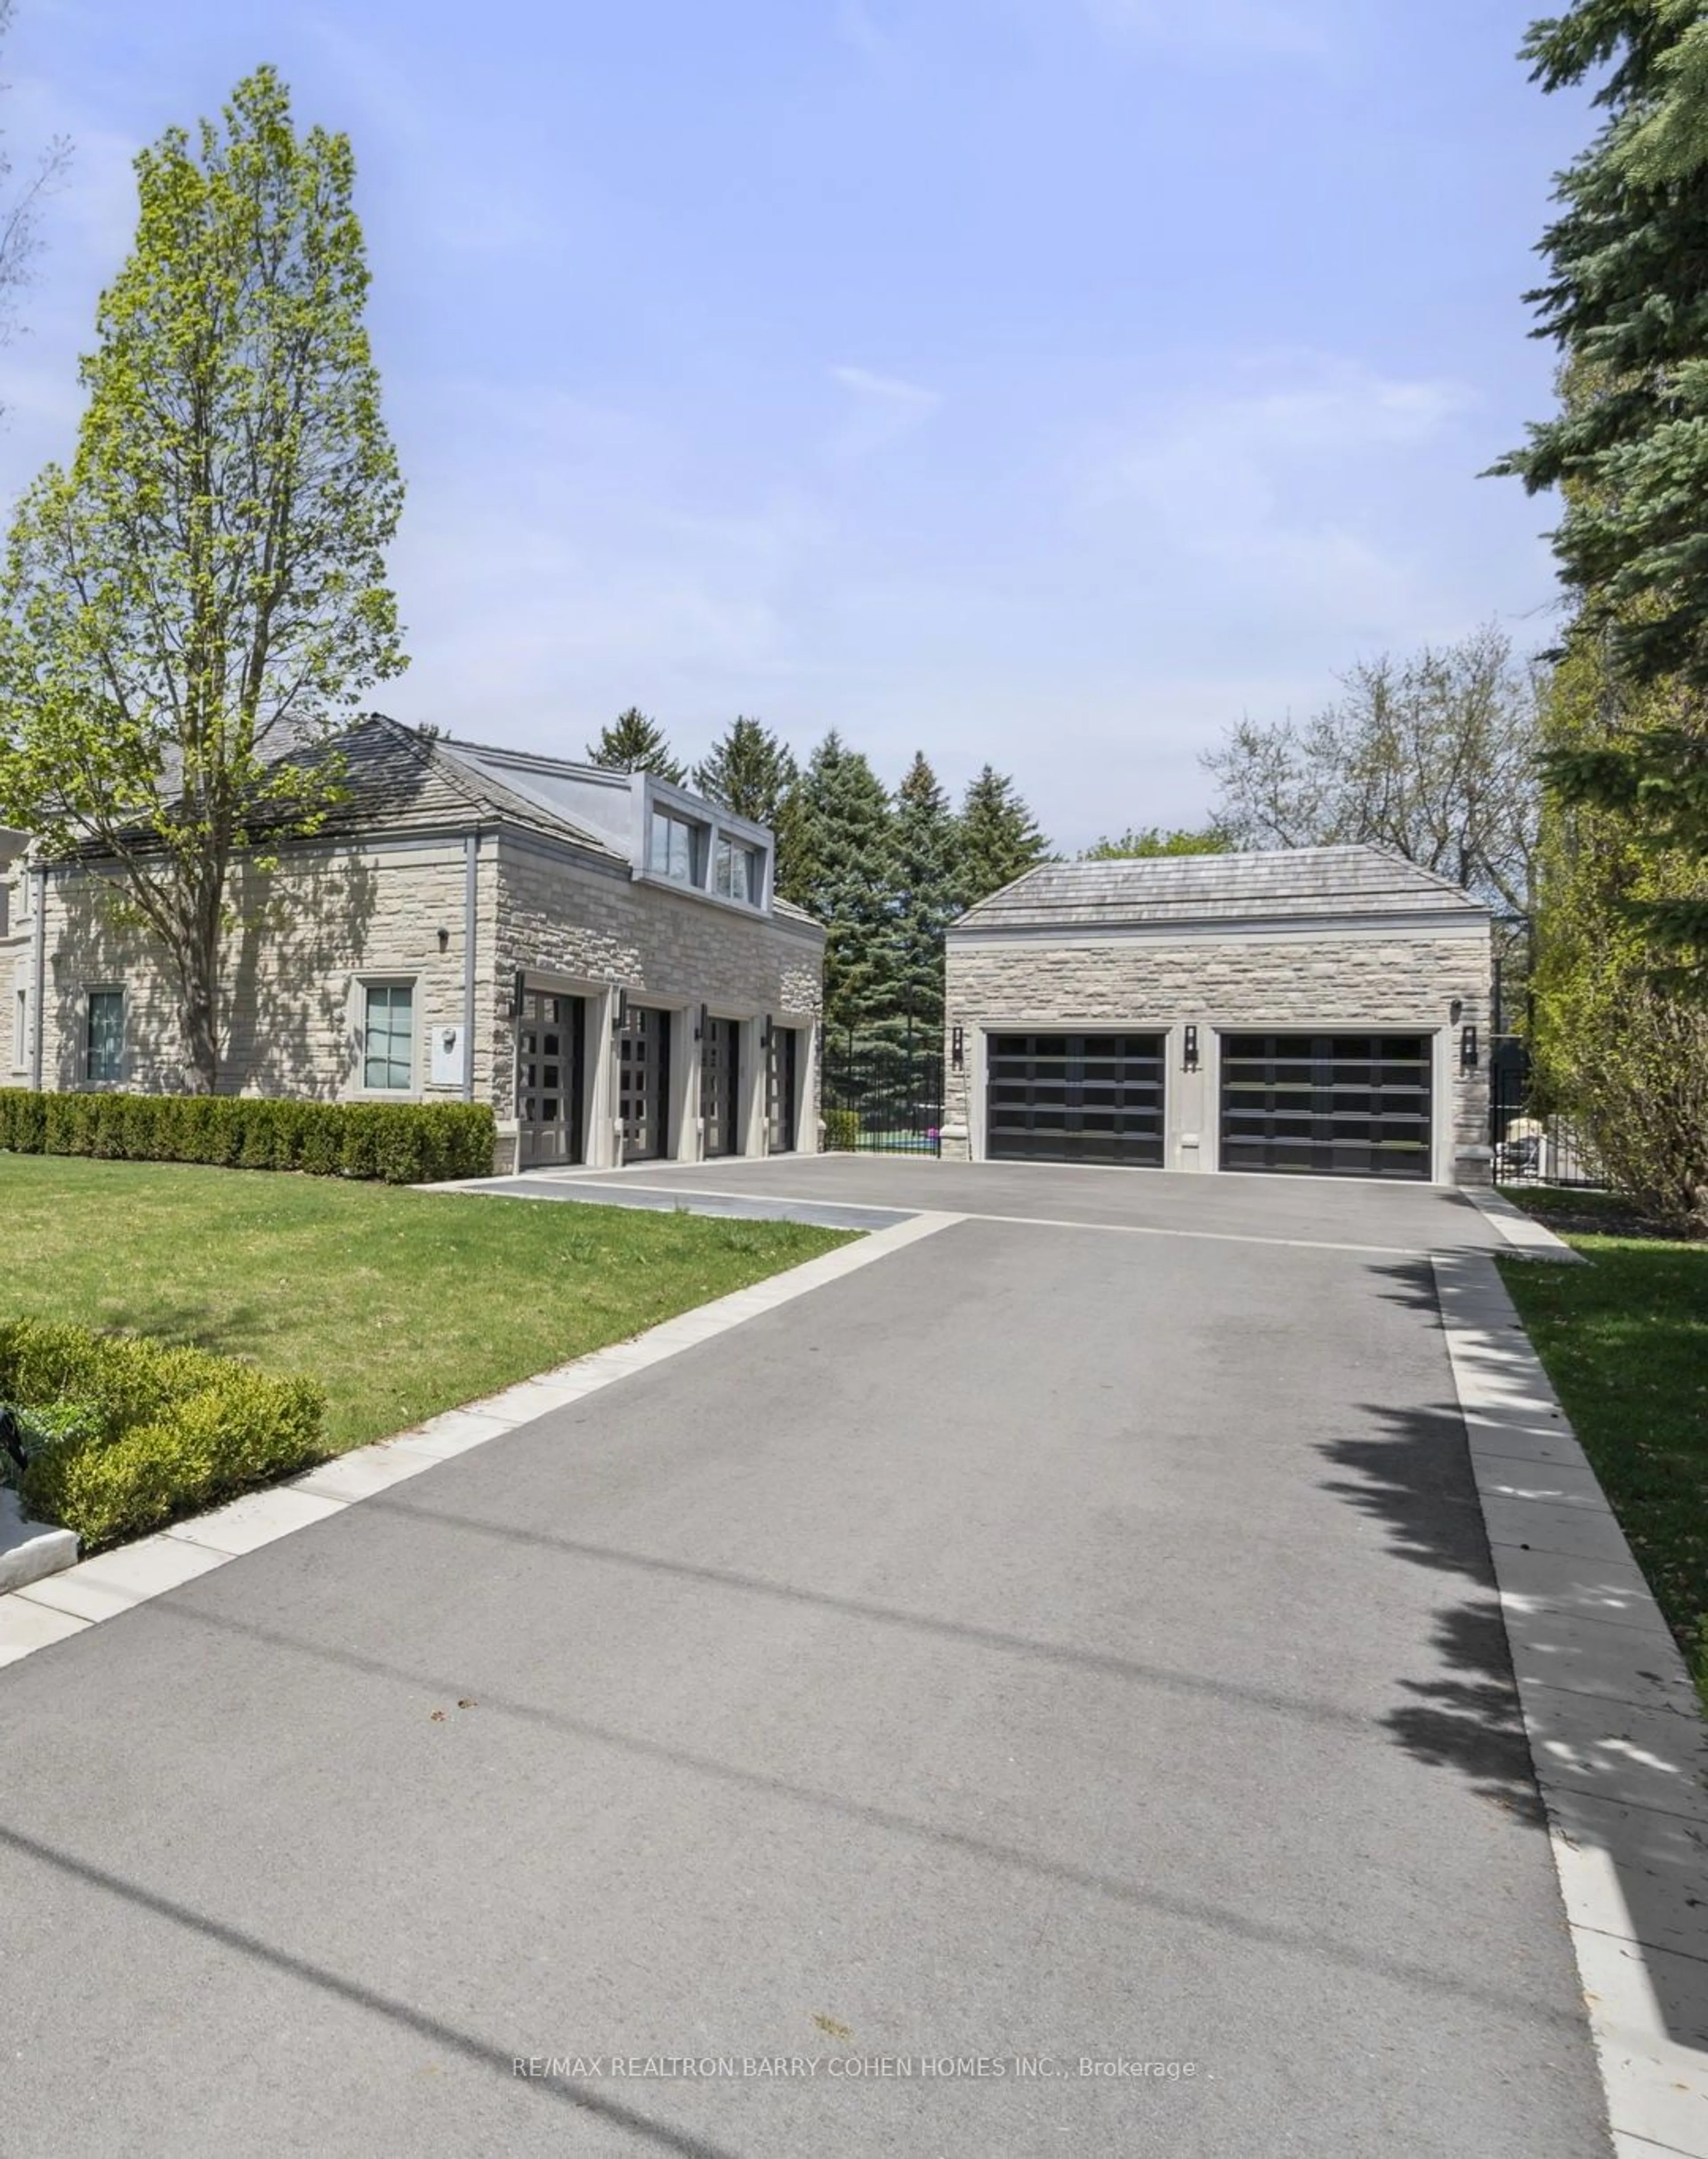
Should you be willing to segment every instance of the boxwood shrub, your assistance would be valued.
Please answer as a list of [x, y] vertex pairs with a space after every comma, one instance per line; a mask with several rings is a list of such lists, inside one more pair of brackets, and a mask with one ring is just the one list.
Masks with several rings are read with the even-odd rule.
[[[324, 1393], [307, 1379], [272, 1377], [233, 1359], [135, 1337], [103, 1335], [72, 1325], [19, 1320], [0, 1323], [0, 1398], [18, 1408], [32, 1451], [20, 1481], [20, 1494], [29, 1514], [75, 1530], [90, 1551], [139, 1535], [324, 1457]], [[75, 1405], [75, 1416], [55, 1415], [62, 1405]]]
[[829, 1107], [824, 1111], [825, 1144], [827, 1151], [854, 1151], [857, 1148], [860, 1134], [860, 1118], [857, 1111], [851, 1107]]
[[496, 1128], [489, 1105], [332, 1103], [220, 1095], [153, 1095], [0, 1089], [0, 1148], [15, 1152], [295, 1171], [411, 1184], [490, 1175]]

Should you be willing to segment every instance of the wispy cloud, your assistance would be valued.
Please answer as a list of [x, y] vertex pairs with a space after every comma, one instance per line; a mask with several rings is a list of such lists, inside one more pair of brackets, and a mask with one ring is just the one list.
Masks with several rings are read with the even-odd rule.
[[1420, 460], [1426, 463], [1475, 401], [1466, 386], [1448, 380], [1386, 375], [1354, 361], [1292, 354], [1252, 364], [1225, 389], [1163, 404], [1127, 421], [1089, 452], [1081, 474], [1083, 513], [1149, 569], [1152, 582], [1209, 594], [1229, 620], [1286, 627], [1289, 639], [1303, 634], [1335, 665], [1373, 636], [1403, 643], [1434, 632], [1436, 609], [1452, 605], [1411, 551], [1408, 521], [1393, 515]]
[[855, 396], [922, 413], [934, 410], [942, 402], [940, 393], [901, 378], [885, 375], [857, 366], [839, 365], [831, 369], [834, 379]]
[[1468, 387], [1451, 379], [1386, 376], [1359, 363], [1328, 357], [1291, 355], [1249, 363], [1240, 372], [1255, 381], [1152, 408], [1116, 433], [1093, 474], [1092, 492], [1148, 501], [1151, 505], [1220, 525], [1228, 509], [1237, 505], [1247, 515], [1271, 515], [1284, 492], [1286, 477], [1302, 466], [1420, 445], [1438, 434], [1476, 401]]
[[942, 394], [910, 381], [844, 364], [831, 369], [832, 379], [845, 394], [842, 410], [833, 427], [830, 445], [833, 455], [844, 459], [864, 458], [888, 448], [928, 422], [943, 405]]

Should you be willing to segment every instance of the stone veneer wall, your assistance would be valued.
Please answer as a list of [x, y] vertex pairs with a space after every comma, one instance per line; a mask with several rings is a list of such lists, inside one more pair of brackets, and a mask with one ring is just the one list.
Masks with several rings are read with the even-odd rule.
[[[1209, 1097], [1212, 1034], [1223, 1028], [1455, 1030], [1447, 1064], [1452, 1093], [1452, 1162], [1435, 1165], [1441, 1181], [1487, 1182], [1492, 945], [1488, 924], [1473, 920], [1465, 927], [1276, 931], [1245, 930], [1193, 936], [1132, 935], [1100, 938], [1089, 929], [1060, 940], [1045, 936], [952, 936], [948, 945], [945, 1025], [966, 1030], [964, 1067], [946, 1071], [945, 1153], [966, 1154], [983, 1065], [974, 1031], [1022, 1027], [1172, 1028], [1193, 1023], [1200, 1028], [1200, 1073], [1183, 1074], [1177, 1053], [1169, 1057], [1169, 1167], [1209, 1166], [1219, 1108]], [[1457, 1029], [1477, 1027], [1481, 1062], [1468, 1074], [1459, 1069]], [[1196, 1130], [1198, 1154], [1181, 1144]], [[1458, 1020], [1449, 1017], [1455, 999], [1462, 1006]]]
[[[462, 1089], [428, 1085], [427, 1030], [463, 1021], [466, 858], [463, 836], [453, 833], [419, 840], [292, 848], [272, 872], [241, 863], [234, 873], [221, 1017], [225, 1090], [329, 1099], [359, 1096], [360, 986], [365, 978], [410, 977], [417, 986], [417, 1071], [420, 1099], [457, 1099]], [[509, 1003], [517, 969], [593, 984], [622, 983], [632, 996], [815, 1028], [821, 1006], [822, 935], [807, 924], [760, 917], [642, 883], [565, 847], [504, 829], [483, 832], [477, 853], [474, 1091], [504, 1119], [514, 1116], [515, 1032]], [[53, 872], [47, 879], [44, 1086], [67, 1089], [81, 1084], [85, 995], [91, 987], [123, 986], [127, 997], [127, 1088], [169, 1091], [181, 1084], [181, 1055], [171, 971], [152, 935], [114, 917], [110, 888], [85, 870]], [[12, 935], [0, 940], [0, 981], [27, 986], [32, 957], [29, 920], [13, 915]], [[810, 1059], [805, 1144], [812, 1144], [816, 1116], [815, 1059]], [[15, 1000], [0, 1010], [0, 1068], [11, 1048]], [[15, 1067], [0, 1074], [17, 1084], [28, 1074]]]
[[501, 1121], [515, 1116], [515, 1023], [509, 1011], [514, 974], [520, 971], [578, 986], [621, 985], [633, 1000], [680, 1007], [707, 1003], [718, 1016], [750, 1021], [764, 1017], [810, 1030], [801, 1127], [802, 1147], [815, 1148], [818, 1104], [816, 1031], [822, 1008], [823, 934], [803, 921], [759, 915], [681, 893], [655, 882], [637, 882], [613, 865], [613, 874], [521, 833], [506, 831], [498, 839], [495, 946], [499, 971], [479, 1026], [494, 1043], [498, 1080], [492, 1098]]
[[[459, 1100], [461, 1085], [434, 1089], [428, 1082], [427, 1029], [463, 1021], [465, 858], [462, 836], [447, 835], [422, 841], [291, 849], [271, 871], [240, 861], [231, 879], [232, 926], [224, 944], [220, 1027], [224, 1050], [221, 1091], [323, 1099], [360, 1097], [360, 986], [365, 978], [411, 978], [417, 986], [417, 1098]], [[115, 918], [110, 890], [86, 870], [60, 870], [48, 876], [43, 1085], [62, 1090], [81, 1084], [85, 996], [90, 987], [122, 986], [126, 994], [127, 1089], [169, 1092], [181, 1085], [182, 1058], [172, 970], [158, 941], [145, 929]], [[475, 1042], [475, 1093], [490, 1085], [490, 1059]], [[480, 866], [489, 895], [495, 884], [490, 860]]]

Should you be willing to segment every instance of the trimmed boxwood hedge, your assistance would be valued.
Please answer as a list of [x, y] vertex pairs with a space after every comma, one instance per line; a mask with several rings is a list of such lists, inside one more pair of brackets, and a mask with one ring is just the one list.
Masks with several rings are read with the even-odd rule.
[[830, 1107], [824, 1111], [825, 1143], [827, 1151], [854, 1151], [857, 1148], [861, 1128], [858, 1112], [851, 1107]]
[[33, 1451], [19, 1483], [28, 1513], [76, 1531], [89, 1551], [140, 1535], [324, 1457], [324, 1392], [308, 1379], [272, 1377], [231, 1358], [134, 1337], [102, 1335], [77, 1326], [19, 1320], [0, 1323], [0, 1398], [26, 1411], [72, 1404], [80, 1414], [65, 1421], [75, 1434]]
[[337, 1103], [217, 1095], [157, 1095], [0, 1089], [0, 1150], [289, 1171], [412, 1183], [487, 1176], [492, 1173], [496, 1131], [489, 1105]]

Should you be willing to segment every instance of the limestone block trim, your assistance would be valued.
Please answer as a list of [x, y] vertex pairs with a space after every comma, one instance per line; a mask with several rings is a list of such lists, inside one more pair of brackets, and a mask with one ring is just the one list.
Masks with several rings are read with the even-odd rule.
[[1216, 941], [1238, 945], [1261, 942], [1365, 942], [1374, 937], [1409, 936], [1432, 940], [1444, 936], [1488, 940], [1492, 918], [1468, 909], [1427, 913], [1380, 914], [1124, 924], [1071, 920], [992, 928], [960, 927], [946, 933], [949, 949], [977, 946], [981, 951], [1007, 946], [1035, 950], [1040, 944], [1079, 950], [1131, 941], [1167, 943]]
[[[427, 1099], [422, 1077], [427, 1064], [422, 1053], [427, 1023], [422, 997], [418, 971], [380, 967], [354, 970], [348, 977], [346, 1038], [349, 1051], [349, 1066], [339, 1099], [353, 1101], [386, 1103], [418, 1103]], [[367, 1025], [367, 993], [370, 989], [381, 988], [407, 988], [411, 991], [410, 1079], [406, 1089], [370, 1088], [365, 1084]]]

